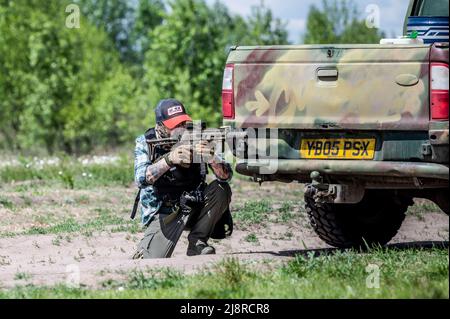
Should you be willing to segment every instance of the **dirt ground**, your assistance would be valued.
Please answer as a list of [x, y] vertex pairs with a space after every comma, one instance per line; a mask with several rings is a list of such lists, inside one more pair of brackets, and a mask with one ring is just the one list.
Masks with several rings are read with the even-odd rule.
[[[285, 202], [290, 202], [295, 215], [290, 220], [283, 222], [267, 222], [263, 225], [246, 226], [240, 222], [236, 223], [233, 236], [223, 241], [212, 241], [218, 253], [214, 256], [189, 257], [185, 255], [187, 246], [186, 231], [180, 240], [172, 259], [132, 261], [130, 258], [142, 233], [125, 231], [111, 232], [109, 226], [89, 233], [66, 232], [32, 235], [11, 235], [11, 233], [24, 233], [33, 226], [46, 227], [56, 224], [64, 218], [71, 217], [78, 221], [88, 220], [93, 211], [106, 210], [126, 221], [134, 196], [134, 188], [113, 187], [95, 190], [73, 190], [39, 187], [27, 190], [24, 196], [23, 187], [13, 185], [0, 189], [2, 198], [10, 198], [7, 207], [0, 205], [0, 288], [7, 288], [25, 284], [48, 285], [69, 283], [79, 274], [81, 285], [97, 289], [105, 280], [123, 278], [131, 269], [147, 270], [168, 267], [188, 273], [194, 273], [203, 270], [228, 257], [235, 257], [247, 263], [267, 268], [273, 267], [293, 257], [295, 253], [300, 253], [312, 250], [330, 248], [317, 237], [310, 227], [302, 205], [302, 186], [297, 184], [269, 183], [260, 187], [256, 184], [242, 181], [235, 181], [233, 185], [234, 192], [232, 210], [235, 214], [246, 202], [264, 199], [271, 200], [273, 213], [277, 213], [277, 208]], [[408, 215], [398, 235], [393, 239], [392, 244], [410, 244], [425, 245], [430, 241], [448, 244], [449, 230], [449, 220], [447, 215], [435, 210], [435, 206], [417, 201], [422, 208], [413, 210]]]

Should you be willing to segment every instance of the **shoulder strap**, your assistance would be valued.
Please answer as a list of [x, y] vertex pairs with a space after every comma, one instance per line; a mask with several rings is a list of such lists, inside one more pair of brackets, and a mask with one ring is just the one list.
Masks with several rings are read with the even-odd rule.
[[130, 217], [133, 221], [135, 218], [138, 206], [140, 201], [140, 196], [141, 190], [140, 188], [136, 196], [133, 207]]
[[151, 128], [147, 130], [144, 135], [147, 140], [155, 139], [156, 137], [156, 132], [155, 128]]

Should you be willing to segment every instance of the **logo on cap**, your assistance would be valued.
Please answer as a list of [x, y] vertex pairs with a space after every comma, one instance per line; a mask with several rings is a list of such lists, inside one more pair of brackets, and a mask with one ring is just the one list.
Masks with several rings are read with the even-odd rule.
[[178, 106], [175, 106], [168, 108], [168, 116], [171, 116], [175, 114], [182, 113], [183, 113], [183, 110], [181, 106], [180, 105], [176, 105]]

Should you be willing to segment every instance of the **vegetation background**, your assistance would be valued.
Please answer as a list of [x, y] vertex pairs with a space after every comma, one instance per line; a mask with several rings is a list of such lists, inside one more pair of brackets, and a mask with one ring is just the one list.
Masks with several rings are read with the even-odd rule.
[[[230, 12], [225, 4], [219, 1], [210, 7], [204, 0], [71, 0], [0, 0], [0, 150], [26, 155], [64, 153], [79, 155], [133, 145], [134, 138], [154, 123], [153, 109], [160, 98], [175, 97], [183, 101], [194, 118], [206, 120], [209, 125], [219, 125], [221, 118], [221, 86], [223, 70], [229, 47], [233, 45], [254, 45], [289, 44], [286, 23], [274, 17], [273, 12], [262, 3], [253, 7], [251, 15], [244, 17]], [[298, 43], [377, 43], [382, 36], [377, 29], [367, 29], [352, 1], [324, 1], [321, 7], [312, 6], [309, 10], [306, 35]], [[73, 2], [81, 9], [80, 29], [66, 28], [66, 7]]]
[[[187, 240], [181, 240], [170, 270], [153, 265], [137, 270], [135, 261], [130, 260], [142, 229], [139, 220], [130, 221], [129, 215], [135, 196], [132, 155], [135, 137], [154, 124], [154, 107], [160, 98], [175, 97], [183, 101], [194, 118], [205, 120], [211, 125], [220, 125], [222, 72], [231, 45], [256, 45], [289, 44], [286, 22], [276, 18], [263, 2], [253, 8], [249, 17], [231, 13], [223, 1], [209, 5], [203, 0], [0, 0], [0, 248], [0, 298], [330, 298], [448, 298], [448, 218], [432, 202], [419, 200], [409, 209], [406, 223], [392, 246], [363, 252], [322, 249], [325, 244], [313, 233], [304, 208], [302, 187], [297, 184], [266, 183], [261, 186], [236, 173], [232, 182], [233, 198], [231, 209], [236, 223], [233, 237], [214, 244], [220, 252], [216, 260], [201, 259], [192, 265], [184, 259]], [[306, 32], [295, 44], [356, 43], [377, 43], [383, 35], [376, 29], [368, 29], [351, 0], [325, 0], [309, 8]], [[66, 284], [67, 266], [76, 262], [83, 271], [82, 285], [76, 289]], [[80, 29], [66, 27], [67, 5], [76, 3], [81, 11]], [[367, 283], [367, 265], [380, 266], [381, 289], [370, 289]], [[215, 266], [191, 275], [178, 271], [211, 265]], [[236, 258], [219, 260], [232, 253]]]

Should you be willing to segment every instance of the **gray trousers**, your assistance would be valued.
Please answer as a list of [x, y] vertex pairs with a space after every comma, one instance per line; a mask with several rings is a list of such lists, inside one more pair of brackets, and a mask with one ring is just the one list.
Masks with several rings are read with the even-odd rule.
[[161, 209], [154, 217], [148, 226], [144, 234], [143, 238], [138, 245], [137, 251], [133, 258], [138, 259], [163, 258], [170, 258], [181, 235], [184, 230], [190, 230], [188, 237], [189, 242], [195, 243], [199, 240], [206, 243], [209, 239], [213, 231], [215, 226], [222, 216], [227, 210], [231, 201], [231, 190], [229, 184], [215, 181], [206, 186], [204, 193], [205, 197], [205, 204], [196, 209], [194, 208], [190, 215], [183, 220], [183, 214], [180, 213], [174, 217], [167, 218], [173, 211], [166, 209]]

